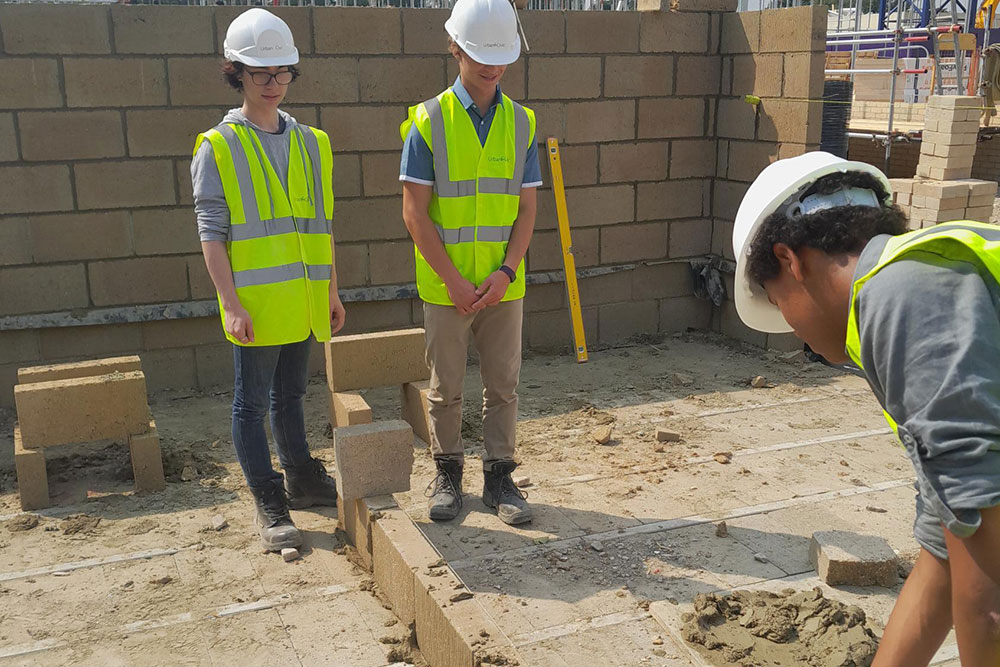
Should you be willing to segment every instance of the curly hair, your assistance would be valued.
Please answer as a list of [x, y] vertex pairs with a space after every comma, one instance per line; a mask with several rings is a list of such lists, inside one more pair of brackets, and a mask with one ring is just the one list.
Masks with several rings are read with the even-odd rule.
[[[225, 81], [234, 89], [240, 92], [243, 92], [243, 82], [240, 77], [245, 67], [243, 63], [236, 61], [225, 60], [222, 65], [221, 70]], [[293, 81], [299, 77], [300, 73], [298, 69], [293, 65], [289, 65], [287, 70], [293, 73]]]
[[[776, 211], [766, 218], [750, 246], [747, 267], [750, 279], [760, 284], [779, 276], [780, 265], [773, 251], [774, 244], [783, 243], [796, 251], [804, 247], [811, 247], [833, 255], [845, 253], [859, 252], [870, 239], [880, 234], [899, 235], [906, 231], [907, 217], [897, 205], [893, 204], [879, 208], [860, 206], [843, 206], [822, 210], [793, 219], [788, 218], [784, 210]], [[844, 188], [857, 187], [874, 191], [879, 200], [884, 202], [889, 194], [881, 182], [872, 174], [855, 171], [831, 174], [820, 178], [802, 197], [814, 194], [830, 194]]]

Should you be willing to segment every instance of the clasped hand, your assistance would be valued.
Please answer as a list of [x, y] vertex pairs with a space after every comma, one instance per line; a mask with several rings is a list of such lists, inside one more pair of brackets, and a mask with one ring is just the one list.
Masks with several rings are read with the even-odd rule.
[[511, 282], [507, 275], [501, 271], [497, 270], [492, 273], [477, 287], [471, 282], [462, 278], [447, 287], [449, 295], [456, 308], [463, 315], [473, 314], [489, 306], [493, 306], [501, 302]]

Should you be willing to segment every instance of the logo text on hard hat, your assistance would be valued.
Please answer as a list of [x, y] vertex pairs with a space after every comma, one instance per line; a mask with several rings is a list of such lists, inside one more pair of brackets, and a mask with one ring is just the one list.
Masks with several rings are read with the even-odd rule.
[[506, 44], [502, 42], [492, 42], [494, 43], [489, 43], [483, 44], [484, 48], [506, 48]]

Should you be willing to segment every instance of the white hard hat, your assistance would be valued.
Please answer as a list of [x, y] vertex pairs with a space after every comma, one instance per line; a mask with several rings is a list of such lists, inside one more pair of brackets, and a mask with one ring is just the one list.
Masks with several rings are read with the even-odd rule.
[[281, 18], [261, 8], [252, 8], [242, 13], [229, 25], [224, 43], [224, 55], [228, 60], [255, 67], [266, 67], [293, 65], [299, 62], [299, 57], [290, 28]]
[[774, 162], [764, 169], [751, 185], [742, 201], [737, 214], [733, 234], [733, 249], [737, 261], [734, 294], [737, 311], [745, 324], [754, 329], [769, 333], [785, 333], [793, 331], [777, 307], [770, 302], [763, 288], [749, 279], [747, 262], [752, 243], [765, 219], [784, 205], [795, 195], [801, 196], [818, 179], [829, 174], [853, 171], [869, 173], [881, 182], [889, 196], [887, 201], [855, 202], [848, 196], [841, 196], [836, 205], [848, 205], [861, 202], [867, 205], [888, 205], [891, 201], [891, 185], [885, 175], [877, 168], [865, 163], [849, 161], [825, 152], [816, 151]]
[[445, 25], [445, 29], [454, 42], [475, 61], [485, 65], [509, 65], [519, 58], [521, 51], [521, 42], [515, 10], [509, 0], [457, 0]]

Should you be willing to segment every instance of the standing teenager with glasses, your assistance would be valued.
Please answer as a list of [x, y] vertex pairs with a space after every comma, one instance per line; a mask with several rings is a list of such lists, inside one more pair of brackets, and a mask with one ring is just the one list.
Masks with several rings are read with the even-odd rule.
[[[244, 96], [242, 107], [230, 110], [218, 126], [198, 136], [191, 169], [198, 228], [206, 264], [217, 291], [225, 336], [233, 343], [235, 379], [231, 430], [236, 453], [255, 501], [255, 523], [265, 550], [299, 547], [303, 539], [289, 516], [289, 508], [336, 504], [336, 485], [320, 461], [311, 457], [306, 439], [303, 405], [311, 340], [326, 341], [344, 326], [345, 310], [338, 295], [331, 227], [333, 207], [331, 146], [327, 133], [301, 124], [278, 107], [298, 74], [298, 52], [287, 24], [262, 8], [246, 10], [229, 25], [225, 41], [223, 73], [227, 82]], [[263, 419], [268, 411], [283, 476], [273, 470]]]

